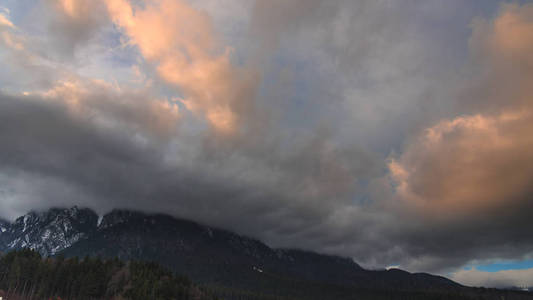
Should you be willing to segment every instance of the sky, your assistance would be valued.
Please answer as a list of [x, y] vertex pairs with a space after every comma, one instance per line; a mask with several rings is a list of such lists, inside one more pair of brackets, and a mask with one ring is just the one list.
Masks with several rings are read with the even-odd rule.
[[533, 286], [533, 150], [533, 2], [521, 1], [301, 0], [0, 0], [0, 217], [11, 220], [28, 211], [75, 205], [89, 207], [102, 214], [116, 208], [166, 213], [234, 231], [259, 239], [274, 247], [291, 247], [350, 257], [368, 269], [396, 266], [409, 271], [442, 274], [462, 283], [477, 286]]

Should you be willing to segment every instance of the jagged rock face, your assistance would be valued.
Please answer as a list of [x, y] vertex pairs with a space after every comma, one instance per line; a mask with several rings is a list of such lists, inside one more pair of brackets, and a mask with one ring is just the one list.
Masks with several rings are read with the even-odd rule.
[[25, 248], [34, 249], [44, 256], [51, 256], [69, 247], [80, 240], [88, 237], [91, 233], [95, 231], [98, 217], [92, 210], [74, 207], [69, 209], [50, 209], [49, 211], [40, 213], [32, 212], [18, 218], [11, 224], [5, 224], [1, 237], [3, 251], [7, 251]]

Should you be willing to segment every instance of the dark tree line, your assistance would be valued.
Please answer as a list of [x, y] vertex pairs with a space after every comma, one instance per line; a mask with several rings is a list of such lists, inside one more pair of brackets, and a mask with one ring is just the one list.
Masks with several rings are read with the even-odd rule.
[[42, 258], [37, 252], [28, 249], [6, 253], [0, 259], [0, 288], [8, 298], [37, 299], [95, 299], [166, 299], [189, 300], [194, 295], [196, 299], [214, 299], [198, 295], [199, 290], [193, 286], [188, 278], [175, 275], [168, 270], [154, 263], [146, 262], [135, 262], [124, 263], [117, 259], [105, 260], [98, 258], [86, 257], [82, 259], [75, 258], [65, 259], [61, 257], [51, 258]]
[[454, 291], [417, 291], [387, 290], [372, 290], [295, 280], [283, 281], [271, 279], [267, 289], [260, 291], [247, 291], [240, 288], [216, 285], [200, 285], [192, 283], [187, 277], [178, 275], [156, 263], [139, 261], [123, 262], [117, 259], [103, 259], [95, 257], [75, 258], [66, 259], [62, 257], [44, 258], [33, 250], [19, 250], [0, 256], [0, 295], [10, 300], [21, 299], [140, 299], [211, 300], [361, 300], [369, 299], [376, 300], [432, 300], [460, 299], [469, 300], [533, 299], [532, 294], [490, 289], [462, 289]]

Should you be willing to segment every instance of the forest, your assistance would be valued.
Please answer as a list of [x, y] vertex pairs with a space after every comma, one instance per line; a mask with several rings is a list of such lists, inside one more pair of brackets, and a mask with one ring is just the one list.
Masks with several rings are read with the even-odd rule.
[[202, 296], [186, 277], [176, 275], [164, 268], [154, 263], [148, 262], [131, 262], [125, 263], [117, 259], [109, 260], [87, 257], [83, 259], [74, 258], [66, 259], [62, 257], [48, 258], [42, 258], [39, 253], [26, 249], [7, 253], [0, 258], [0, 288], [8, 300], [13, 298], [22, 299], [190, 299], [213, 300], [217, 298]]
[[132, 261], [124, 262], [116, 258], [108, 259], [86, 256], [85, 258], [43, 257], [37, 252], [27, 249], [5, 253], [0, 258], [0, 295], [5, 299], [15, 300], [22, 299], [52, 299], [56, 300], [79, 299], [159, 299], [192, 300], [285, 300], [330, 299], [340, 300], [381, 299], [433, 299], [437, 300], [452, 299], [531, 299], [531, 294], [487, 289], [466, 290], [462, 292], [442, 292], [383, 290], [369, 290], [299, 281], [291, 282], [292, 288], [281, 287], [267, 294], [211, 284], [194, 284], [188, 277], [174, 273], [168, 269], [154, 262], [144, 261]]

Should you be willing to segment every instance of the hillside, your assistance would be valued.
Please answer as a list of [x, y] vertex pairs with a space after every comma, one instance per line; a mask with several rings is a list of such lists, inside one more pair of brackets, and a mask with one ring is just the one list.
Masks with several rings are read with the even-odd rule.
[[116, 210], [106, 214], [98, 224], [98, 217], [92, 210], [73, 208], [67, 209], [54, 209], [39, 213], [31, 212], [12, 223], [3, 223], [4, 230], [0, 235], [0, 249], [6, 252], [23, 249], [33, 249], [44, 257], [66, 257], [70, 261], [85, 257], [99, 257], [107, 261], [152, 261], [175, 273], [188, 276], [191, 281], [226, 299], [242, 299], [235, 295], [248, 295], [270, 297], [291, 297], [302, 299], [363, 299], [367, 296], [371, 299], [415, 299], [421, 295], [454, 299], [471, 297], [485, 299], [495, 299], [503, 295], [508, 299], [533, 299], [532, 295], [528, 293], [467, 288], [443, 277], [420, 273], [413, 274], [397, 269], [377, 271], [363, 269], [351, 259], [292, 249], [274, 249], [257, 240], [219, 229], [161, 214], [154, 215], [122, 210]]

